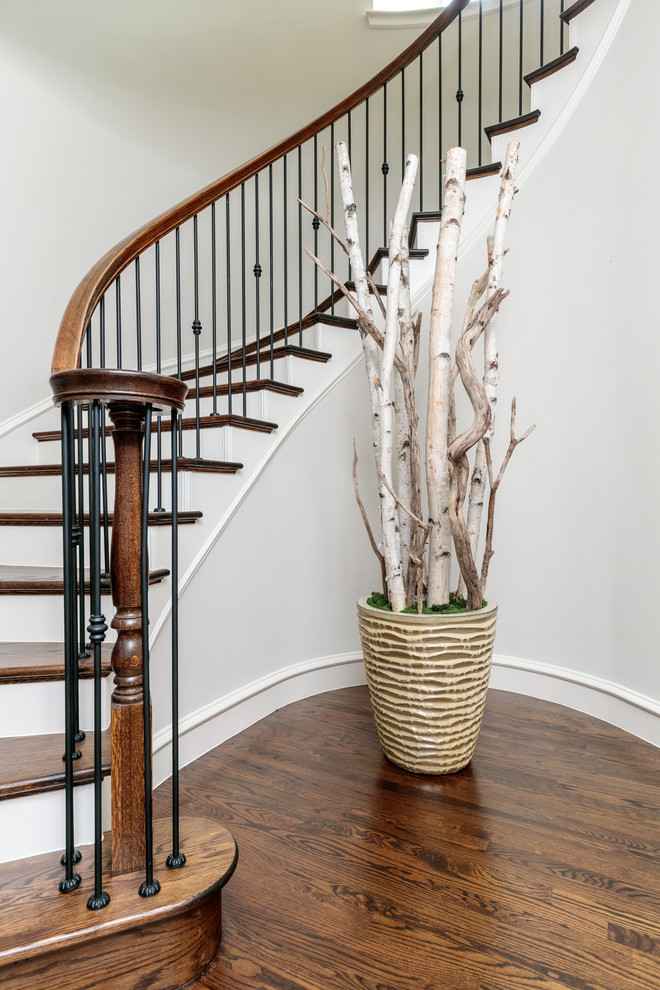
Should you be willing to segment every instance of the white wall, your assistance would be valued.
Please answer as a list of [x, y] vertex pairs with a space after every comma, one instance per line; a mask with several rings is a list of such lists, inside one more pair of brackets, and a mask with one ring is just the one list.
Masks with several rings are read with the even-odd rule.
[[[333, 0], [332, 5], [295, 0], [244, 2], [240, 0], [139, 0], [29, 0], [2, 0], [0, 7], [0, 85], [3, 95], [1, 179], [3, 228], [1, 241], [3, 362], [0, 422], [47, 396], [50, 359], [62, 312], [79, 279], [110, 246], [153, 216], [295, 131], [367, 80], [416, 36], [417, 32], [373, 32], [367, 28], [362, 0]], [[30, 368], [29, 375], [17, 375], [16, 368]], [[335, 52], [343, 50], [339, 71]], [[305, 85], [291, 84], [301, 74]]]
[[[655, 377], [660, 357], [660, 341], [653, 309], [657, 269], [660, 204], [655, 173], [660, 140], [654, 121], [660, 73], [654, 45], [660, 31], [660, 7], [653, 2], [632, 3], [602, 67], [561, 137], [516, 198], [504, 279], [511, 292], [502, 312], [500, 338], [501, 393], [499, 411], [500, 450], [507, 443], [509, 398], [517, 394], [519, 432], [534, 422], [538, 429], [515, 455], [500, 491], [490, 592], [501, 604], [496, 653], [528, 663], [567, 668], [578, 682], [593, 683], [595, 678], [646, 697], [660, 713], [660, 687], [657, 555], [660, 544], [660, 459], [658, 452], [660, 414]], [[498, 686], [523, 687], [531, 693], [544, 690], [539, 679], [519, 677], [515, 671], [493, 679]], [[483, 253], [475, 250], [465, 259], [460, 280], [463, 295], [482, 266]], [[581, 708], [588, 702], [570, 680], [556, 683], [557, 699]]]

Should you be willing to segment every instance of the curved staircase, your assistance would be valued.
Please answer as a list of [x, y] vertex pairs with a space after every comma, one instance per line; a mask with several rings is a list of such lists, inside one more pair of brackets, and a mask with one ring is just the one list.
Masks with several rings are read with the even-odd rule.
[[[139, 399], [140, 414], [151, 422], [149, 537], [151, 649], [159, 669], [166, 659], [173, 604], [168, 542], [174, 520], [178, 534], [177, 586], [182, 610], [187, 604], [185, 591], [252, 486], [303, 415], [359, 363], [361, 351], [354, 317], [335, 291], [324, 291], [315, 267], [302, 254], [306, 245], [333, 267], [339, 260], [315, 223], [308, 223], [295, 199], [304, 193], [317, 211], [324, 198], [320, 166], [322, 146], [345, 137], [351, 144], [359, 209], [365, 200], [366, 238], [377, 292], [386, 279], [387, 253], [383, 246], [389, 204], [397, 188], [395, 160], [407, 140], [422, 145], [425, 178], [411, 226], [413, 303], [422, 303], [432, 278], [439, 212], [438, 141], [454, 142], [442, 114], [460, 127], [479, 119], [479, 137], [473, 150], [462, 254], [488, 226], [504, 145], [511, 131], [523, 139], [521, 185], [548, 148], [587, 66], [596, 60], [606, 32], [604, 14], [589, 23], [578, 18], [595, 0], [582, 0], [554, 12], [558, 55], [546, 47], [541, 66], [525, 66], [522, 43], [517, 74], [526, 86], [524, 97], [514, 91], [513, 112], [507, 115], [500, 82], [499, 121], [483, 122], [481, 68], [478, 103], [470, 104], [444, 73], [442, 56], [476, 16], [481, 29], [497, 27], [496, 4], [478, 14], [463, 0], [453, 0], [413, 45], [355, 94], [306, 128], [126, 238], [93, 267], [74, 294], [63, 319], [53, 361], [54, 380], [96, 368], [109, 389], [117, 369], [136, 368], [135, 380], [169, 376], [190, 385], [184, 412], [178, 416], [179, 456], [172, 462], [171, 423]], [[64, 847], [64, 739], [60, 723], [64, 696], [62, 535], [60, 429], [49, 413], [36, 432], [24, 427], [27, 464], [0, 466], [0, 525], [4, 543], [0, 575], [0, 704], [2, 712], [0, 822], [6, 864], [0, 868], [0, 888], [11, 915], [0, 940], [0, 978], [6, 987], [49, 986], [175, 987], [199, 972], [217, 949], [221, 889], [233, 871], [237, 851], [223, 829], [211, 834], [182, 819], [189, 866], [180, 871], [161, 871], [162, 896], [142, 903], [135, 896], [135, 870], [111, 878], [111, 904], [89, 920], [82, 893], [57, 894], [58, 852]], [[79, 655], [81, 758], [73, 763], [77, 845], [94, 839], [92, 658], [84, 635]], [[105, 520], [101, 525], [102, 614], [111, 615], [110, 585], [117, 583], [109, 548], [115, 513], [121, 509], [126, 477], [113, 461], [113, 425], [104, 419], [100, 468]], [[64, 402], [78, 402], [73, 434], [84, 562], [90, 563], [90, 506], [82, 489], [86, 475], [87, 407], [101, 398], [78, 383]], [[120, 749], [110, 747], [112, 653], [117, 643], [111, 630], [102, 648], [102, 778], [111, 775]], [[158, 941], [184, 924], [189, 961], [182, 968], [167, 949], [158, 959]], [[429, 64], [439, 65], [436, 104], [428, 105]], [[99, 975], [119, 951], [128, 954], [120, 975]], [[391, 108], [402, 115], [401, 147], [393, 147]], [[155, 822], [155, 847], [166, 849], [166, 824]], [[186, 354], [181, 325], [192, 324], [194, 350]], [[167, 716], [158, 712], [153, 726], [168, 737]], [[330, 171], [328, 198], [334, 225], [335, 183]], [[156, 781], [167, 774], [156, 750]], [[110, 827], [105, 783], [104, 829]], [[113, 836], [123, 824], [115, 808]], [[122, 392], [124, 408], [139, 401]], [[140, 950], [130, 948], [138, 929]], [[531, 7], [520, 0], [520, 17]], [[487, 144], [493, 161], [482, 161]], [[96, 957], [93, 977], [87, 964]]]

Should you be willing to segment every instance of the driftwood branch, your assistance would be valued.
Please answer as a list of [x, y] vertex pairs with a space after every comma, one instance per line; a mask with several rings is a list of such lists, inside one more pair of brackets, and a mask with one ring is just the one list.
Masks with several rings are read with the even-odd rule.
[[482, 594], [485, 593], [489, 567], [494, 551], [492, 547], [496, 496], [505, 471], [516, 447], [529, 437], [535, 428], [535, 423], [521, 437], [515, 438], [516, 400], [514, 396], [511, 405], [510, 434], [510, 441], [504, 458], [496, 479], [494, 480], [489, 438], [484, 438], [485, 451], [488, 471], [490, 492], [489, 496], [487, 524], [484, 555], [482, 563], [481, 576]]
[[467, 452], [483, 438], [492, 425], [492, 410], [484, 384], [477, 375], [471, 353], [475, 336], [481, 334], [495, 314], [506, 294], [498, 289], [480, 308], [471, 322], [464, 328], [456, 348], [456, 358], [460, 375], [474, 411], [474, 420], [470, 427], [456, 438], [450, 446], [448, 453], [453, 466], [450, 491], [449, 514], [453, 539], [461, 572], [467, 587], [467, 606], [470, 611], [480, 609], [483, 596], [482, 585], [471, 548], [468, 530], [463, 511], [469, 477], [469, 467]]
[[359, 485], [357, 475], [357, 468], [358, 458], [356, 448], [356, 443], [354, 438], [353, 443], [354, 456], [353, 461], [353, 478], [355, 497], [366, 529], [370, 544], [379, 562], [381, 573], [383, 595], [387, 595], [387, 586], [385, 564], [384, 556], [378, 548], [359, 492]]

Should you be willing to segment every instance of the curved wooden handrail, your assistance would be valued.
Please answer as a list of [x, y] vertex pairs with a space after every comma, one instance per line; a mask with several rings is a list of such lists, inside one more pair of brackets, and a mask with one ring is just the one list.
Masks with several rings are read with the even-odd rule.
[[404, 69], [442, 33], [468, 4], [469, 0], [451, 0], [429, 27], [406, 49], [375, 76], [342, 102], [291, 136], [222, 178], [209, 185], [127, 236], [104, 255], [83, 278], [70, 299], [61, 322], [53, 356], [52, 374], [73, 369], [78, 366], [83, 340], [89, 321], [100, 299], [119, 274], [137, 257], [170, 232], [332, 124], [366, 100]]

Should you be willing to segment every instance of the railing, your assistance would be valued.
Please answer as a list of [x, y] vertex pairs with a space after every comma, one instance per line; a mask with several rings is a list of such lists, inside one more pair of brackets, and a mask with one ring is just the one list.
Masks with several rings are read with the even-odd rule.
[[[420, 37], [368, 83], [310, 125], [152, 221], [114, 247], [85, 275], [66, 308], [54, 351], [52, 385], [62, 409], [67, 702], [66, 757], [68, 827], [64, 889], [75, 883], [72, 792], [77, 724], [76, 659], [93, 649], [97, 669], [106, 626], [99, 607], [102, 582], [110, 578], [116, 612], [112, 624], [119, 634], [113, 652], [113, 871], [127, 872], [146, 860], [145, 892], [155, 888], [149, 848], [150, 720], [146, 623], [148, 576], [146, 544], [153, 413], [157, 408], [173, 410], [169, 430], [154, 422], [155, 512], [172, 511], [172, 588], [176, 600], [177, 464], [191, 432], [193, 457], [200, 460], [202, 430], [215, 420], [229, 423], [248, 416], [251, 391], [277, 379], [276, 360], [303, 344], [303, 331], [320, 320], [340, 320], [336, 291], [304, 255], [307, 247], [334, 271], [338, 261], [332, 241], [321, 236], [318, 217], [310, 220], [299, 201], [304, 200], [335, 224], [336, 186], [330, 151], [340, 139], [348, 143], [368, 258], [387, 242], [387, 223], [409, 151], [420, 155], [416, 208], [420, 212], [440, 210], [444, 150], [455, 143], [467, 145], [472, 176], [499, 168], [485, 160], [490, 136], [505, 121], [509, 127], [528, 122], [525, 75], [564, 55], [564, 0], [475, 0], [452, 0]], [[86, 620], [84, 588], [84, 437], [89, 444], [90, 568], [91, 613]], [[115, 448], [115, 508], [110, 552], [106, 437], [111, 429]], [[119, 733], [143, 739], [143, 756], [119, 757]], [[193, 417], [182, 418], [186, 381], [192, 382]], [[171, 865], [180, 865], [176, 806]], [[144, 795], [135, 793], [136, 772], [148, 781]], [[90, 907], [104, 906], [101, 879]], [[321, 165], [327, 148], [327, 203]], [[168, 493], [162, 477], [167, 470], [173, 479]], [[174, 690], [173, 727], [179, 723]]]

